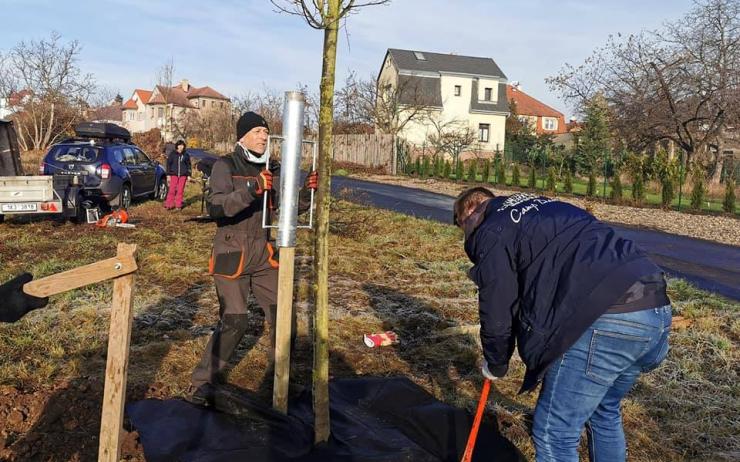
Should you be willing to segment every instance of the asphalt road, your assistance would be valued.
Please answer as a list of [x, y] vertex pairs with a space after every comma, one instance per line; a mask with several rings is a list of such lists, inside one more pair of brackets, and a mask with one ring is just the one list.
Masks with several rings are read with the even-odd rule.
[[[735, 300], [740, 300], [740, 247], [727, 245], [645, 229], [630, 228], [623, 225], [611, 224], [624, 235], [636, 242], [670, 275], [686, 279], [702, 289], [714, 292]], [[342, 177], [332, 177], [332, 189], [335, 195], [343, 190], [348, 190], [350, 200], [418, 217], [448, 223], [452, 221], [452, 206], [454, 199], [449, 196], [411, 188], [365, 181]]]

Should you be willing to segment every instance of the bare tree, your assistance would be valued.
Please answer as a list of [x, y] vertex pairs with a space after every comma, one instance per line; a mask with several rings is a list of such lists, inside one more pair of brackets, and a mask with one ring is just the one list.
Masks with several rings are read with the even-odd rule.
[[337, 118], [346, 124], [355, 127], [372, 126], [384, 133], [398, 135], [409, 123], [430, 117], [433, 110], [432, 96], [425, 93], [419, 84], [418, 79], [402, 79], [397, 82], [378, 82], [373, 79], [358, 79], [354, 72], [350, 72], [346, 79], [343, 87], [337, 93]]
[[170, 138], [177, 132], [182, 132], [182, 127], [175, 127], [174, 118], [174, 106], [171, 102], [170, 96], [172, 91], [174, 79], [174, 72], [175, 68], [173, 58], [171, 57], [157, 71], [155, 77], [156, 85], [164, 100], [164, 126], [162, 128], [163, 136]]
[[437, 154], [445, 154], [450, 155], [454, 163], [456, 163], [461, 153], [476, 143], [478, 139], [477, 133], [472, 129], [468, 123], [455, 119], [449, 120], [445, 120], [439, 117], [430, 117], [428, 120], [434, 131], [427, 136], [427, 141]]
[[83, 74], [78, 66], [77, 61], [81, 48], [78, 42], [74, 41], [64, 44], [59, 34], [53, 32], [48, 39], [27, 42], [22, 41], [4, 55], [0, 56], [0, 96], [12, 102], [16, 110], [12, 117], [16, 123], [20, 147], [24, 150], [43, 150], [71, 131], [74, 124], [81, 119], [88, 100], [95, 89], [95, 84], [91, 74]]
[[323, 62], [320, 89], [319, 134], [319, 158], [318, 162], [319, 184], [317, 195], [316, 229], [314, 255], [314, 270], [316, 277], [314, 288], [315, 307], [314, 326], [314, 342], [313, 393], [315, 420], [315, 442], [326, 442], [330, 433], [328, 384], [328, 312], [329, 226], [331, 165], [333, 150], [333, 120], [336, 58], [338, 35], [341, 20], [354, 11], [365, 6], [386, 4], [390, 0], [270, 0], [279, 11], [300, 16], [313, 28], [325, 31], [322, 56]]
[[559, 74], [548, 79], [550, 86], [564, 97], [582, 107], [599, 92], [608, 103], [610, 127], [618, 133], [618, 138], [633, 150], [640, 151], [660, 140], [671, 140], [688, 154], [684, 160], [688, 162], [722, 137], [723, 131], [738, 118], [738, 102], [740, 83], [740, 6], [736, 0], [705, 0], [696, 3], [694, 8], [681, 20], [666, 24], [659, 30], [626, 37], [611, 37], [605, 46], [596, 50], [584, 63], [577, 67], [566, 64]]

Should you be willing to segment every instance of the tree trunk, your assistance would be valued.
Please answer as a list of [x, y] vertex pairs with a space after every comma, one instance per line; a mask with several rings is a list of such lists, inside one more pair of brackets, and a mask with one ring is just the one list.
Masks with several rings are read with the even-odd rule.
[[330, 432], [328, 382], [329, 372], [328, 326], [329, 322], [328, 303], [329, 288], [328, 283], [329, 257], [328, 251], [329, 239], [329, 219], [331, 192], [331, 169], [333, 149], [333, 102], [338, 31], [338, 20], [340, 0], [328, 0], [328, 10], [325, 19], [326, 27], [324, 31], [322, 75], [320, 89], [319, 142], [319, 158], [318, 162], [319, 184], [316, 200], [317, 204], [316, 217], [317, 225], [314, 250], [314, 271], [315, 275], [314, 292], [315, 307], [314, 324], [313, 402], [315, 419], [315, 443], [327, 442]]
[[723, 165], [724, 137], [724, 131], [721, 129], [717, 137], [717, 152], [716, 152], [714, 168], [709, 181], [709, 185], [719, 185], [721, 181], [722, 169]]

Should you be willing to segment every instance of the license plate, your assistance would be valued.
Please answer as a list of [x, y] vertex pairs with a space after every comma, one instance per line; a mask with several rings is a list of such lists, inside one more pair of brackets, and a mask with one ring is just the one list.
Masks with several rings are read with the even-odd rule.
[[37, 211], [37, 203], [15, 203], [13, 204], [3, 204], [1, 210], [4, 212], [28, 212]]

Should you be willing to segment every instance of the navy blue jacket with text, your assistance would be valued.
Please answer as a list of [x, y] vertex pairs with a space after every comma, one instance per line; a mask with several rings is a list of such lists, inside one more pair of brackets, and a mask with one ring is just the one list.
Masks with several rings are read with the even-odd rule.
[[634, 242], [621, 236], [613, 229], [578, 207], [549, 198], [520, 193], [507, 197], [496, 197], [484, 203], [464, 225], [466, 235], [465, 250], [474, 265], [469, 274], [479, 289], [479, 305], [483, 351], [490, 370], [495, 376], [505, 376], [515, 343], [527, 370], [520, 392], [532, 390], [544, 375], [549, 365], [575, 343], [585, 330], [631, 287], [640, 278], [661, 271]]

